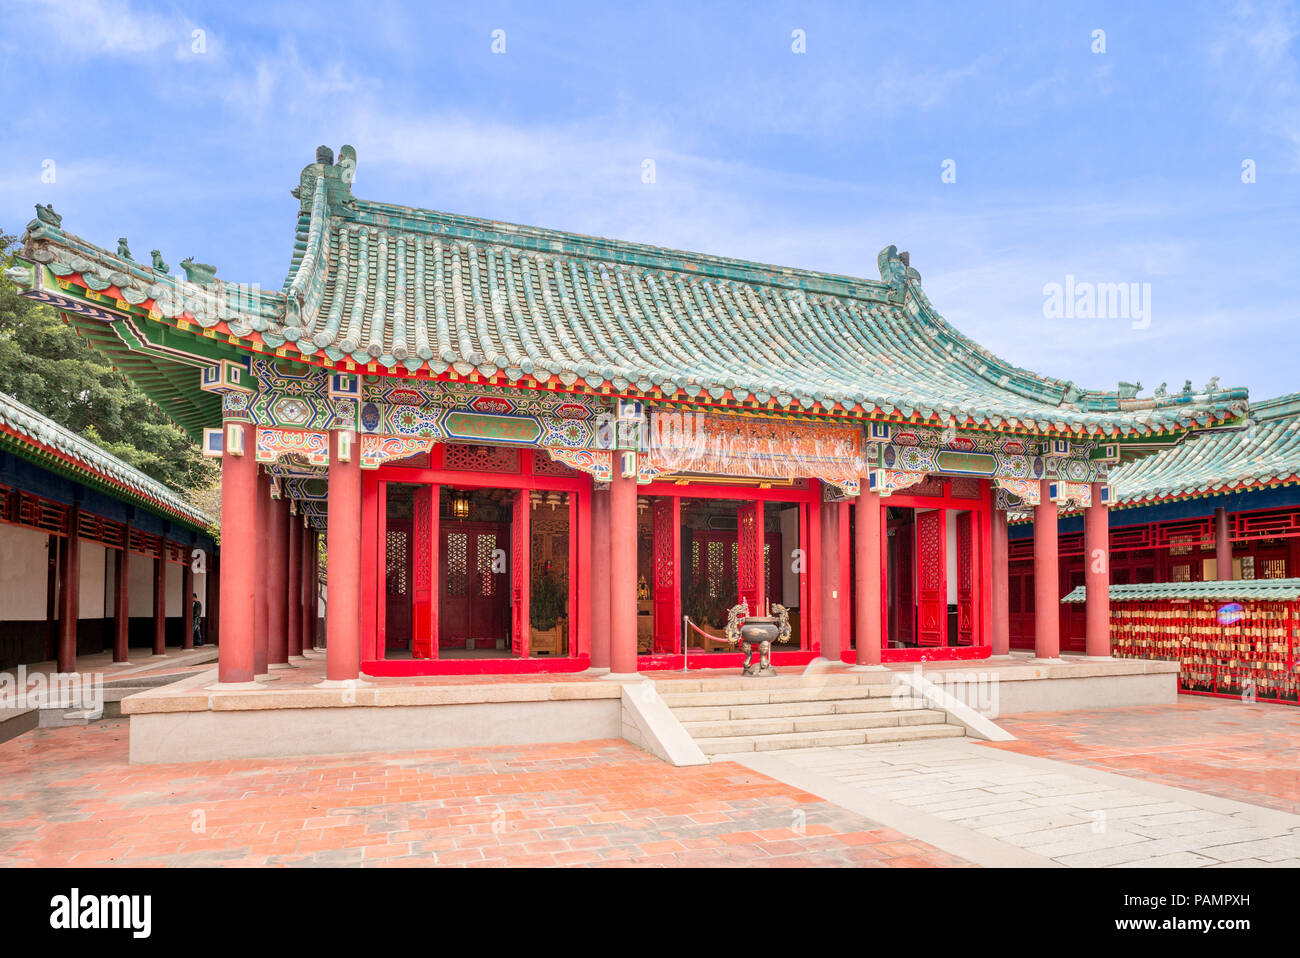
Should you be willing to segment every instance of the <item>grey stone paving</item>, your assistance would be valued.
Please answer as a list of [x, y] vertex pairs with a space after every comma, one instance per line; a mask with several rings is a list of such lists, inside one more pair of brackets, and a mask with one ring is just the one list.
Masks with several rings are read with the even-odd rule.
[[894, 745], [866, 745], [725, 756], [981, 865], [1063, 867], [1300, 867], [1300, 816], [1076, 765], [985, 747], [967, 739]]

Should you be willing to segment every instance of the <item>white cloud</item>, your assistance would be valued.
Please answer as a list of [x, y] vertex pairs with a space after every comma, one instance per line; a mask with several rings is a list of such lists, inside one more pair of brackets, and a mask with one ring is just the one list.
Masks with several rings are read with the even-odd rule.
[[[190, 43], [190, 31], [186, 20], [178, 15], [162, 16], [137, 10], [126, 0], [40, 0], [34, 7], [28, 8], [42, 28], [43, 41], [64, 47], [72, 53], [86, 58], [105, 57], [133, 57], [157, 52], [167, 47], [179, 48]], [[8, 10], [5, 17], [11, 17], [21, 11]]]
[[1257, 2], [1240, 1], [1217, 32], [1218, 39], [1209, 46], [1208, 59], [1218, 81], [1226, 111], [1233, 122], [1258, 129], [1283, 139], [1290, 145], [1293, 168], [1300, 168], [1300, 65], [1297, 61], [1294, 42], [1300, 27], [1300, 18], [1293, 3]]

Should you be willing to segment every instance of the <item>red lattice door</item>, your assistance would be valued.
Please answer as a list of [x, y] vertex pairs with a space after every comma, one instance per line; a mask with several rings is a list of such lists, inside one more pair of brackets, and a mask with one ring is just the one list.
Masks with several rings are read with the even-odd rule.
[[975, 557], [973, 545], [972, 515], [968, 512], [957, 515], [956, 521], [956, 544], [957, 554], [956, 561], [957, 583], [957, 641], [959, 645], [973, 645], [975, 640], [974, 590], [975, 572]]
[[653, 557], [654, 561], [653, 604], [653, 648], [655, 653], [675, 653], [678, 649], [678, 637], [681, 631], [682, 612], [679, 579], [681, 541], [680, 500], [676, 497], [656, 499], [653, 505]]
[[918, 513], [916, 520], [916, 569], [918, 622], [917, 645], [924, 647], [946, 645], [947, 612], [946, 587], [945, 512], [941, 509]]
[[387, 524], [386, 535], [385, 592], [385, 648], [391, 650], [407, 649], [411, 641], [413, 565], [411, 544], [412, 534], [412, 522], [406, 519], [390, 519]]
[[438, 519], [436, 505], [438, 501], [438, 486], [422, 486], [415, 492], [412, 552], [413, 575], [412, 630], [412, 653], [414, 658], [437, 658], [438, 591], [434, 585], [437, 571], [435, 563], [435, 545], [438, 541]]
[[511, 567], [512, 651], [516, 657], [527, 657], [529, 653], [530, 629], [530, 589], [531, 569], [530, 550], [531, 540], [529, 524], [530, 514], [530, 501], [528, 489], [520, 489], [515, 493], [513, 510]]
[[763, 553], [764, 540], [763, 531], [763, 505], [760, 500], [738, 506], [738, 554], [737, 558], [738, 600], [745, 602], [751, 615], [762, 615], [765, 589], [765, 565]]

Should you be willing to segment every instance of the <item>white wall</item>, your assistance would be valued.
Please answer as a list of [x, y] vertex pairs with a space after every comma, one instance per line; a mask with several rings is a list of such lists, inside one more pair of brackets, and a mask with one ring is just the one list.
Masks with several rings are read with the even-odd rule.
[[105, 560], [106, 548], [98, 543], [84, 541], [80, 543], [79, 568], [79, 619], [95, 619], [104, 617], [105, 612], [104, 598], [105, 594]]
[[133, 553], [130, 557], [129, 592], [129, 616], [134, 617], [153, 617], [153, 559]]
[[46, 616], [47, 565], [48, 559], [47, 533], [16, 526], [0, 525], [0, 620], [19, 621], [44, 620]]
[[166, 573], [167, 579], [165, 592], [166, 596], [166, 617], [181, 617], [184, 613], [183, 602], [188, 601], [188, 597], [182, 595], [184, 570], [182, 566], [172, 563], [167, 563]]

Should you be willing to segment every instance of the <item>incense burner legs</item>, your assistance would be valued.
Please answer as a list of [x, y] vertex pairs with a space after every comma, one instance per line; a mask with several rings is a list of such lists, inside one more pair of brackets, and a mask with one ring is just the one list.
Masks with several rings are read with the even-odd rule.
[[[767, 677], [774, 676], [778, 673], [771, 665], [771, 643], [778, 637], [780, 630], [778, 619], [770, 617], [749, 617], [744, 620], [740, 630], [740, 646], [744, 655], [742, 675], [752, 677]], [[756, 665], [753, 661], [756, 648], [760, 659]]]

